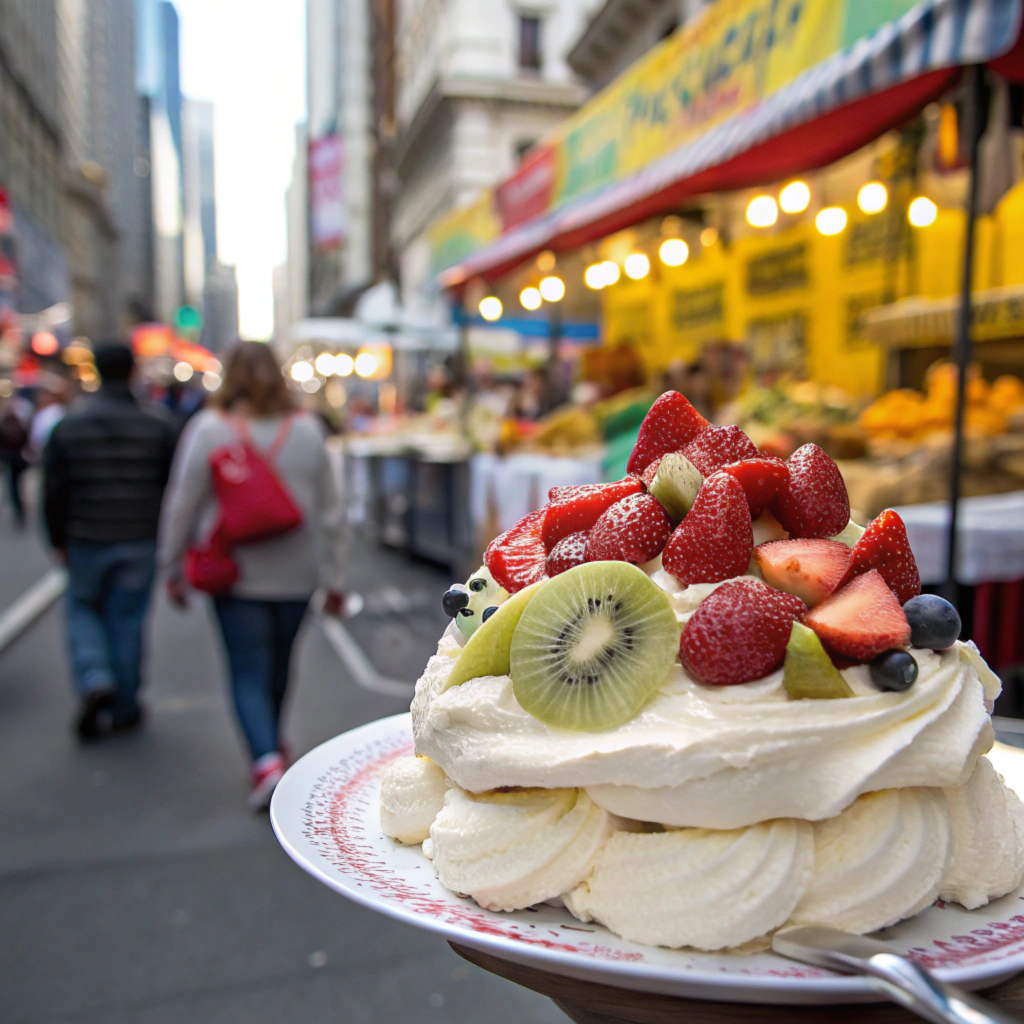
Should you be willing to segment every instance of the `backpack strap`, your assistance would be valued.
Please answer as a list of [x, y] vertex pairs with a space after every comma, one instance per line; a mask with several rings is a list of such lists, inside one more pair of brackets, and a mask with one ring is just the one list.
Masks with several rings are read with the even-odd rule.
[[[270, 462], [274, 462], [289, 437], [293, 418], [295, 414], [289, 413], [283, 420], [269, 448], [261, 454]], [[225, 422], [234, 429], [243, 443], [254, 450], [259, 451], [252, 437], [249, 425], [246, 419], [224, 416]]]
[[278, 455], [289, 437], [293, 418], [293, 414], [287, 414], [279, 428], [271, 445], [266, 454], [269, 461], [275, 462]]

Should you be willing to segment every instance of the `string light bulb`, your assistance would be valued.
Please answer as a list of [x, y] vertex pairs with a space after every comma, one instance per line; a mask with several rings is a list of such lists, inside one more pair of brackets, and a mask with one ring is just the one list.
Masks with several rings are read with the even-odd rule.
[[815, 219], [816, 228], [822, 235], [829, 236], [837, 235], [845, 229], [848, 219], [846, 212], [841, 206], [824, 207], [818, 214]]
[[749, 225], [756, 228], [765, 228], [773, 226], [777, 222], [779, 209], [776, 201], [771, 195], [761, 194], [751, 199], [746, 210], [746, 219]]
[[552, 302], [558, 302], [564, 297], [566, 290], [564, 281], [556, 275], [551, 275], [542, 279], [539, 286], [539, 290], [542, 297], [545, 301]]
[[541, 305], [543, 300], [539, 290], [535, 287], [529, 286], [522, 289], [519, 296], [520, 303], [523, 308], [529, 311], [537, 310]]
[[806, 210], [810, 202], [811, 196], [810, 188], [805, 182], [798, 180], [786, 185], [781, 191], [779, 197], [779, 204], [783, 212], [790, 214], [797, 214]]
[[639, 252], [635, 252], [628, 255], [624, 263], [624, 269], [627, 277], [633, 280], [641, 280], [647, 276], [650, 270], [650, 259], [645, 253]]
[[908, 220], [913, 227], [920, 228], [927, 227], [935, 222], [938, 210], [936, 204], [925, 196], [919, 196], [910, 203], [908, 210]]
[[481, 317], [488, 322], [492, 322], [497, 321], [501, 317], [503, 310], [503, 305], [498, 297], [491, 295], [481, 299], [478, 307]]
[[679, 238], [668, 238], [663, 241], [659, 248], [659, 258], [664, 265], [671, 267], [678, 267], [684, 265], [689, 255], [689, 248], [686, 242]]
[[858, 192], [857, 199], [858, 206], [863, 213], [871, 215], [881, 212], [886, 208], [888, 200], [888, 190], [882, 182], [872, 181], [863, 185]]

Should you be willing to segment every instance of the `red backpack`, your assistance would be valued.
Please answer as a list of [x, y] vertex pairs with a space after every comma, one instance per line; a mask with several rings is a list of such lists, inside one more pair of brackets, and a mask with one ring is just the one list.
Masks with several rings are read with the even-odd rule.
[[186, 554], [186, 574], [193, 588], [215, 594], [226, 593], [238, 580], [238, 569], [230, 554], [232, 545], [271, 539], [296, 529], [303, 522], [303, 513], [282, 482], [273, 465], [290, 432], [291, 416], [283, 422], [268, 451], [264, 454], [254, 445], [247, 422], [236, 423], [238, 438], [213, 450], [209, 457], [212, 487], [220, 508], [220, 516], [211, 537], [205, 545], [192, 547]]

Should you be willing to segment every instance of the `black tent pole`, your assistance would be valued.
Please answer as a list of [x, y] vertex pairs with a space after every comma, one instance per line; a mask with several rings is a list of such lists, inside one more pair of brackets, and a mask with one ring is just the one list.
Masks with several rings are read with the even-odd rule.
[[982, 66], [974, 65], [968, 69], [969, 81], [965, 115], [965, 133], [969, 149], [969, 172], [961, 295], [954, 346], [954, 358], [958, 371], [953, 443], [950, 471], [949, 512], [949, 531], [947, 541], [945, 596], [954, 604], [958, 604], [956, 573], [958, 509], [961, 487], [963, 438], [967, 375], [971, 354], [971, 330], [972, 312], [971, 297], [977, 209], [979, 146], [981, 132], [984, 71]]

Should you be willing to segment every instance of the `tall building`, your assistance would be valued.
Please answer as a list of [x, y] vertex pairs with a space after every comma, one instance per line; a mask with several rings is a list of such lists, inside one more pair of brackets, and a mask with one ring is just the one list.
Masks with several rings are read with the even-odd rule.
[[212, 352], [222, 352], [239, 337], [239, 300], [236, 271], [235, 267], [216, 263], [207, 269], [202, 301], [204, 322], [200, 342]]
[[291, 179], [286, 196], [287, 262], [275, 271], [275, 339], [282, 340], [291, 324], [309, 315], [309, 256], [307, 128], [304, 123], [295, 128], [295, 147]]
[[182, 121], [184, 168], [184, 265], [186, 300], [193, 306], [200, 307], [207, 273], [216, 265], [218, 257], [216, 210], [214, 145], [214, 107], [210, 101], [186, 99], [183, 105]]
[[494, 4], [481, 0], [403, 0], [399, 5], [396, 30], [397, 132], [392, 164], [397, 183], [391, 218], [391, 238], [400, 260], [403, 304], [412, 315], [424, 315], [438, 308], [429, 257], [428, 227], [445, 213], [470, 203], [480, 190], [493, 185], [513, 171], [520, 157], [578, 106], [587, 95], [563, 56], [579, 35], [591, 4], [583, 0], [528, 5]]
[[309, 239], [308, 251], [309, 303], [313, 313], [345, 312], [355, 294], [372, 281], [371, 220], [371, 171], [372, 107], [370, 58], [371, 38], [368, 0], [307, 0], [308, 209]]
[[6, 194], [12, 215], [17, 279], [17, 305], [21, 312], [36, 312], [71, 297], [69, 272], [63, 244], [65, 230], [63, 177], [61, 159], [62, 131], [56, 0], [0, 0], [0, 187]]

